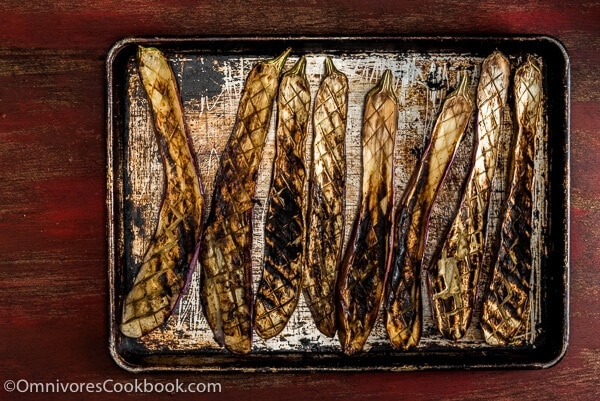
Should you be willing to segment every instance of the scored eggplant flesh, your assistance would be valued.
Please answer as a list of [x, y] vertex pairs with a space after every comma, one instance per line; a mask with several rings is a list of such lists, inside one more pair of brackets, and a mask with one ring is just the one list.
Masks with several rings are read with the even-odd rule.
[[446, 175], [473, 112], [474, 106], [468, 91], [469, 82], [468, 75], [464, 74], [458, 88], [446, 98], [433, 130], [431, 137], [419, 163], [414, 171], [395, 212], [395, 219], [392, 234], [394, 238], [389, 275], [387, 282], [384, 319], [390, 342], [394, 348], [407, 349], [417, 345], [420, 339], [422, 326], [422, 311], [420, 289], [420, 270], [423, 257], [431, 209], [434, 201]]
[[325, 61], [325, 75], [316, 94], [313, 111], [313, 153], [311, 175], [309, 183], [309, 207], [307, 217], [307, 252], [303, 283], [303, 295], [318, 330], [328, 337], [333, 337], [337, 331], [335, 305], [335, 285], [338, 274], [338, 268], [342, 255], [344, 232], [344, 207], [346, 176], [345, 143], [348, 106], [348, 77], [336, 69], [331, 58], [327, 57]]
[[341, 264], [337, 283], [338, 305], [338, 335], [343, 353], [352, 354], [361, 351], [372, 329], [378, 314], [384, 289], [390, 243], [389, 236], [392, 221], [393, 189], [393, 154], [398, 121], [398, 107], [392, 84], [393, 78], [391, 71], [386, 70], [380, 81], [367, 95], [365, 101], [362, 134], [362, 163], [363, 167], [361, 197], [358, 214], [354, 223], [349, 243]]
[[252, 215], [258, 167], [262, 156], [281, 70], [290, 51], [288, 49], [276, 58], [257, 63], [248, 74], [239, 104], [235, 125], [222, 154], [215, 180], [210, 212], [205, 226], [200, 248], [199, 261], [201, 265], [201, 299], [203, 310], [216, 341], [234, 353], [242, 354], [250, 352], [252, 345], [252, 264], [251, 257], [252, 235]]
[[440, 332], [447, 338], [456, 340], [464, 336], [470, 324], [486, 245], [490, 196], [497, 162], [498, 148], [503, 116], [506, 104], [510, 74], [510, 63], [504, 55], [496, 51], [486, 58], [482, 65], [477, 92], [478, 113], [472, 164], [462, 199], [450, 229], [440, 249], [432, 259], [428, 272], [428, 282], [432, 308]]
[[294, 66], [282, 76], [277, 99], [278, 113], [276, 133], [276, 153], [274, 158], [269, 200], [265, 224], [263, 269], [255, 300], [254, 327], [258, 335], [267, 340], [282, 331], [296, 308], [301, 291], [303, 268], [305, 261], [305, 212], [304, 190], [306, 174], [306, 142], [311, 100], [308, 81], [305, 74], [306, 59], [303, 55]]
[[535, 169], [534, 164], [537, 133], [543, 123], [542, 111], [544, 99], [541, 66], [534, 57], [528, 56], [527, 60], [516, 70], [514, 77], [514, 92], [515, 112], [518, 129], [513, 155], [511, 181], [507, 198], [500, 235], [500, 245], [487, 295], [484, 299], [481, 325], [486, 343], [493, 345], [520, 344], [526, 340], [532, 329], [529, 323], [531, 303], [532, 243], [533, 192]]
[[192, 261], [195, 247], [200, 234], [203, 204], [203, 194], [184, 121], [183, 111], [175, 77], [168, 61], [161, 51], [155, 48], [139, 47], [137, 55], [141, 80], [151, 107], [155, 131], [166, 181], [166, 186], [159, 213], [157, 227], [146, 251], [132, 287], [125, 297], [120, 331], [128, 337], [141, 337], [165, 322], [170, 315], [193, 271]]

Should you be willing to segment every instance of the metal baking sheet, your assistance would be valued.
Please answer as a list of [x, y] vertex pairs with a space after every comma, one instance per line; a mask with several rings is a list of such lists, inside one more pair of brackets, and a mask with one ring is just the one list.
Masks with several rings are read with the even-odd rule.
[[[110, 312], [110, 351], [117, 363], [127, 370], [269, 371], [328, 370], [407, 370], [441, 368], [548, 367], [560, 360], [568, 343], [569, 149], [569, 63], [567, 53], [560, 43], [549, 37], [425, 38], [384, 37], [373, 38], [129, 38], [115, 44], [107, 59], [108, 145], [107, 185]], [[473, 321], [465, 337], [455, 342], [442, 337], [435, 326], [428, 303], [427, 286], [423, 283], [423, 333], [420, 345], [408, 351], [393, 350], [379, 318], [362, 353], [349, 357], [341, 354], [337, 337], [331, 339], [318, 332], [302, 298], [284, 331], [266, 342], [255, 335], [251, 354], [233, 355], [216, 344], [199, 305], [199, 274], [194, 274], [188, 291], [166, 324], [138, 340], [126, 337], [118, 331], [123, 299], [132, 283], [154, 229], [163, 191], [164, 179], [149, 106], [139, 79], [135, 54], [139, 45], [158, 47], [167, 56], [178, 81], [186, 120], [209, 206], [220, 155], [231, 132], [244, 81], [250, 69], [258, 61], [279, 55], [287, 46], [292, 48], [284, 72], [302, 55], [307, 56], [307, 75], [313, 97], [322, 78], [324, 57], [331, 56], [337, 68], [348, 76], [350, 88], [346, 146], [347, 158], [346, 230], [349, 234], [358, 199], [360, 176], [360, 132], [364, 97], [388, 68], [393, 72], [399, 104], [398, 131], [396, 139], [394, 183], [396, 194], [401, 194], [431, 131], [443, 100], [465, 73], [471, 77], [470, 91], [474, 95], [483, 58], [498, 49], [510, 59], [512, 70], [531, 53], [543, 66], [545, 95], [545, 127], [538, 132], [534, 208], [533, 246], [534, 280], [532, 294], [531, 331], [525, 344], [518, 346], [487, 346], [478, 325], [479, 309], [475, 310]], [[453, 216], [468, 169], [473, 145], [474, 114], [451, 169], [434, 206], [423, 267], [427, 263]], [[274, 150], [275, 110], [259, 172], [253, 220], [253, 272], [255, 289], [260, 278], [263, 246], [262, 231]], [[490, 220], [492, 241], [496, 235], [509, 166], [510, 136], [515, 129], [510, 109], [505, 114]]]

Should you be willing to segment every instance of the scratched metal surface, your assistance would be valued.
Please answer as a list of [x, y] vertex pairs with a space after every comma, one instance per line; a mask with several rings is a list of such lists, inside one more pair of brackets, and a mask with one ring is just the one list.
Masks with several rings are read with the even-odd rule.
[[[349, 78], [349, 103], [346, 144], [347, 164], [346, 237], [350, 230], [358, 203], [361, 162], [360, 134], [364, 96], [377, 82], [385, 69], [390, 69], [395, 77], [395, 92], [399, 101], [398, 130], [394, 157], [395, 169], [395, 197], [399, 198], [430, 134], [443, 101], [464, 73], [471, 77], [470, 94], [474, 97], [483, 57], [464, 53], [375, 52], [363, 53], [333, 54], [334, 65]], [[214, 55], [167, 52], [178, 82], [184, 107], [184, 115], [198, 163], [208, 206], [221, 152], [231, 132], [245, 78], [255, 63], [275, 54], [237, 55]], [[137, 71], [137, 63], [132, 56], [126, 64], [126, 97], [124, 101], [122, 173], [115, 181], [122, 179], [124, 214], [119, 234], [123, 245], [125, 265], [121, 271], [126, 288], [130, 286], [155, 228], [163, 190], [164, 180], [149, 107]], [[199, 275], [196, 270], [186, 294], [166, 324], [139, 340], [139, 346], [149, 351], [220, 351], [201, 311], [199, 299]], [[301, 296], [298, 307], [284, 330], [274, 338], [265, 341], [255, 335], [252, 352], [261, 354], [290, 352], [335, 353], [340, 349], [337, 336], [331, 339], [319, 333]], [[452, 219], [470, 163], [473, 140], [474, 113], [445, 183], [433, 208], [425, 256], [425, 267]], [[532, 294], [531, 328], [540, 324], [540, 272], [547, 226], [548, 133], [545, 126], [537, 132], [536, 172], [534, 205], [536, 216], [533, 229], [534, 280]], [[253, 266], [254, 289], [260, 280], [263, 246], [263, 226], [274, 150], [275, 108], [264, 154], [259, 170], [254, 213]], [[422, 274], [423, 336], [416, 350], [426, 352], [431, 346], [453, 349], [486, 348], [478, 323], [480, 312], [477, 306], [471, 327], [464, 338], [456, 342], [444, 339], [438, 331], [430, 313], [424, 270]], [[505, 111], [490, 217], [490, 243], [496, 242], [509, 168], [510, 141], [516, 131], [510, 108]], [[307, 53], [307, 75], [313, 100], [324, 71], [323, 63], [326, 53]], [[391, 350], [380, 316], [363, 352]], [[513, 73], [525, 54], [509, 55]], [[283, 71], [291, 67], [300, 54], [292, 52]], [[530, 343], [535, 340], [536, 332], [531, 330]], [[490, 268], [483, 272], [484, 283]], [[306, 147], [313, 146], [310, 138]], [[118, 306], [112, 313], [120, 313]]]

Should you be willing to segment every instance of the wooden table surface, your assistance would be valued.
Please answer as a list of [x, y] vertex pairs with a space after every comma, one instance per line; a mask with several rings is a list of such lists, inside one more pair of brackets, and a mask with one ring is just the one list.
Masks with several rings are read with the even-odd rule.
[[[545, 399], [596, 400], [600, 395], [600, 306], [599, 273], [600, 181], [595, 170], [600, 159], [600, 1], [526, 1], [506, 0], [499, 2], [422, 0], [417, 2], [346, 0], [303, 0], [244, 2], [234, 0], [206, 1], [49, 1], [0, 1], [0, 306], [0, 383], [7, 380], [56, 383], [148, 380], [154, 382], [220, 382], [222, 394], [178, 394], [179, 399], [317, 399], [340, 398], [461, 400], [470, 399], [536, 400]], [[490, 35], [542, 34], [554, 36], [565, 44], [571, 59], [571, 302], [570, 344], [566, 356], [557, 366], [544, 370], [433, 371], [408, 373], [208, 374], [131, 374], [117, 367], [108, 353], [108, 295], [105, 197], [106, 193], [105, 60], [109, 48], [120, 39], [131, 36], [178, 35], [226, 36], [281, 35]], [[40, 399], [39, 395], [0, 390], [0, 399]], [[124, 394], [84, 393], [79, 399], [116, 399]], [[74, 398], [58, 393], [44, 395], [44, 399]]]

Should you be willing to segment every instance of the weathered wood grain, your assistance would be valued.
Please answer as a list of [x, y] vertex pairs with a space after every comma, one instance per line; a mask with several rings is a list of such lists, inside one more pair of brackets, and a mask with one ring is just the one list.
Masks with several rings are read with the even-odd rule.
[[[274, 400], [285, 394], [288, 399], [392, 399], [455, 400], [478, 399], [531, 400], [549, 399], [596, 400], [600, 376], [600, 295], [597, 263], [600, 259], [600, 177], [593, 172], [600, 159], [600, 3], [594, 1], [494, 2], [424, 0], [420, 2], [305, 1], [247, 3], [231, 0], [215, 2], [180, 2], [136, 1], [126, 4], [109, 0], [73, 2], [59, 1], [0, 2], [0, 238], [0, 302], [3, 307], [0, 322], [0, 381], [23, 378], [38, 381], [125, 381], [146, 378], [154, 382], [181, 381], [221, 381], [224, 393], [217, 397], [204, 394], [201, 399]], [[132, 375], [118, 368], [108, 355], [107, 261], [105, 229], [105, 105], [104, 58], [113, 42], [132, 35], [350, 35], [385, 34], [434, 35], [479, 34], [542, 34], [556, 36], [568, 47], [572, 65], [571, 342], [564, 360], [547, 371], [422, 372], [418, 373], [198, 375], [194, 374]], [[81, 399], [120, 399], [119, 394], [83, 394]], [[19, 399], [40, 399], [38, 394], [12, 394]], [[180, 394], [179, 399], [199, 399], [198, 394]], [[45, 399], [65, 399], [64, 394], [49, 394]], [[12, 395], [0, 389], [0, 399], [10, 399]]]

